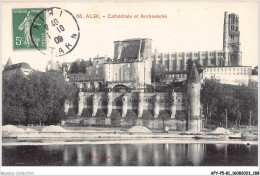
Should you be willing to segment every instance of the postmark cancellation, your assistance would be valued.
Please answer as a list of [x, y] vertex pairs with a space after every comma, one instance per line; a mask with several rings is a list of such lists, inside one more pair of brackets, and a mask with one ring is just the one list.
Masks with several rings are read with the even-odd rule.
[[67, 54], [71, 52], [76, 46], [78, 42], [80, 35], [80, 29], [76, 19], [72, 13], [64, 9], [57, 7], [49, 7], [51, 8], [33, 9], [12, 9], [13, 23], [13, 50], [39, 50], [42, 54], [59, 57]]

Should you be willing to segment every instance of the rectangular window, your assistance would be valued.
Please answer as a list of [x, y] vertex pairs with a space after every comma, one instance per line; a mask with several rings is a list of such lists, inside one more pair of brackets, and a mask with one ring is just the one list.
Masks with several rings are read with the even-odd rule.
[[98, 74], [98, 70], [96, 70], [96, 74]]

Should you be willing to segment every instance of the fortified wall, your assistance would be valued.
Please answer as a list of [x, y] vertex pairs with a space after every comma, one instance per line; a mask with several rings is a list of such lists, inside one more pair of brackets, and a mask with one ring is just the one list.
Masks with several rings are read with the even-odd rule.
[[81, 88], [79, 89], [78, 96], [78, 101], [73, 103], [73, 102], [66, 101], [65, 106], [65, 112], [68, 117], [67, 123], [74, 123], [86, 126], [100, 126], [123, 127], [129, 127], [135, 125], [145, 126], [151, 129], [163, 129], [164, 126], [168, 126], [170, 130], [185, 131], [185, 130], [192, 131], [201, 131], [201, 125], [200, 92], [201, 86], [200, 79], [195, 64], [193, 64], [187, 83], [187, 90], [182, 92], [175, 92], [174, 90], [171, 92], [114, 92], [110, 91], [106, 92], [82, 92]]
[[153, 129], [163, 129], [163, 123], [171, 129], [181, 131], [186, 129], [186, 94], [179, 92], [173, 92], [169, 93], [161, 92], [146, 93], [148, 92], [131, 92], [127, 93], [117, 92], [79, 92], [78, 102], [74, 104], [66, 102], [65, 107], [65, 112], [70, 118], [73, 117], [69, 122], [79, 123], [82, 125], [113, 126], [117, 127], [126, 126], [141, 125]]

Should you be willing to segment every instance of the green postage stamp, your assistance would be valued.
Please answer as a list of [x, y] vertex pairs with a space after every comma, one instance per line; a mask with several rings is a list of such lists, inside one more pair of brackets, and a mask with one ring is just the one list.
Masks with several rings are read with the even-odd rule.
[[[42, 50], [46, 49], [46, 32], [44, 26], [46, 22], [45, 19], [45, 12], [41, 13], [41, 18], [37, 18], [37, 19], [38, 20], [34, 21], [36, 15], [40, 13], [43, 9], [35, 8], [31, 9], [27, 8], [28, 9], [14, 9], [12, 10], [13, 26], [13, 49], [16, 50], [23, 50], [42, 49]], [[39, 28], [38, 32], [31, 33], [31, 27], [34, 28]], [[34, 42], [33, 44], [32, 39], [32, 37]]]

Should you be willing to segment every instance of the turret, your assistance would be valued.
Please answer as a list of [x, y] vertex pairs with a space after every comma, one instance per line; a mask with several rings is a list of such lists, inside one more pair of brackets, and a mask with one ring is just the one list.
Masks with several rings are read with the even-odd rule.
[[190, 131], [200, 131], [201, 129], [200, 107], [200, 94], [201, 86], [200, 77], [198, 71], [194, 62], [193, 61], [192, 67], [190, 71], [189, 76], [187, 82], [187, 125], [187, 130]]
[[10, 57], [9, 58], [5, 66], [6, 69], [8, 66], [12, 65], [12, 61]]

